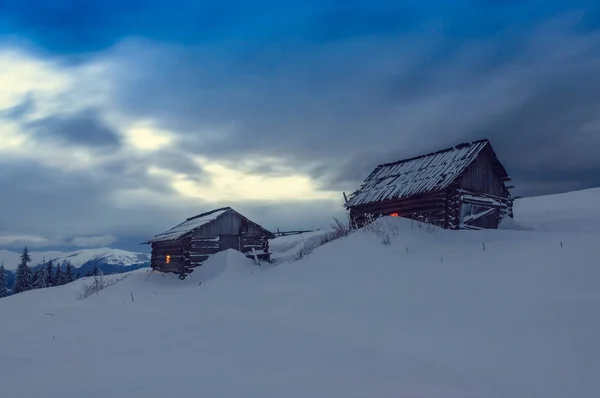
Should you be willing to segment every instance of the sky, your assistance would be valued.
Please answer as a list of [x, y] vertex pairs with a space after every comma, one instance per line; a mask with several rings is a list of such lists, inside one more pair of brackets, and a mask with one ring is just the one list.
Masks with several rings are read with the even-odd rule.
[[222, 206], [231, 206], [269, 229], [325, 228], [335, 216], [344, 216], [342, 192], [353, 192], [377, 164], [411, 157], [475, 139], [488, 138], [513, 179], [516, 195], [531, 196], [600, 186], [600, 6], [597, 1], [569, 0], [343, 1], [311, 0], [279, 2], [158, 0], [2, 0], [0, 8], [0, 249], [72, 250], [77, 248], [105, 246], [147, 252], [141, 242], [196, 214]]

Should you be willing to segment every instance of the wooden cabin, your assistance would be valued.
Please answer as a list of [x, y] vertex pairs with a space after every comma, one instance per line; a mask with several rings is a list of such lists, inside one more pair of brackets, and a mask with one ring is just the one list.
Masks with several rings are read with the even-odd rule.
[[360, 228], [370, 219], [382, 216], [397, 216], [421, 220], [448, 229], [496, 229], [504, 216], [513, 217], [513, 198], [506, 183], [511, 179], [487, 139], [469, 143], [465, 143], [432, 153], [413, 158], [380, 165], [369, 175], [358, 190], [350, 195], [345, 204], [355, 225]]
[[157, 235], [144, 243], [152, 246], [151, 261], [152, 269], [164, 272], [178, 273], [181, 279], [192, 272], [194, 268], [199, 266], [213, 254], [229, 249], [235, 249], [252, 258], [256, 257], [261, 260], [270, 261], [269, 240], [273, 238], [274, 234], [258, 224], [250, 220], [230, 207], [224, 207], [194, 216], [165, 232]]

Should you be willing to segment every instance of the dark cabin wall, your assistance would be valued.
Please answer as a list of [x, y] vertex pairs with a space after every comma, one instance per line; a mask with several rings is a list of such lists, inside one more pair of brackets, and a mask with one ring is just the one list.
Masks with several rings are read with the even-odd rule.
[[[151, 261], [151, 268], [165, 272], [179, 272], [184, 265], [184, 261], [182, 243], [181, 241], [166, 241], [164, 242], [156, 242], [152, 244]], [[169, 263], [166, 262], [166, 256], [169, 255], [170, 259]]]
[[217, 219], [201, 227], [195, 232], [194, 236], [215, 236], [236, 235], [240, 235], [240, 227], [243, 225], [247, 230], [247, 235], [263, 235], [264, 231], [254, 223], [248, 221], [237, 213], [233, 211], [229, 211]]
[[446, 215], [447, 195], [446, 191], [441, 191], [403, 199], [398, 199], [383, 201], [365, 205], [350, 208], [350, 217], [355, 222], [358, 227], [362, 227], [367, 219], [367, 215], [371, 215], [376, 218], [380, 216], [386, 216], [396, 212], [401, 217], [417, 219], [420, 217], [430, 223], [444, 227], [447, 219]]
[[[222, 215], [222, 216], [210, 223], [203, 226], [196, 231], [192, 238], [192, 249], [197, 255], [202, 254], [214, 254], [214, 246], [208, 247], [202, 242], [202, 247], [198, 247], [196, 241], [213, 237], [218, 239], [218, 251], [229, 249], [237, 250], [243, 253], [247, 253], [252, 251], [252, 249], [256, 250], [261, 259], [269, 260], [269, 239], [272, 235], [255, 223], [248, 220], [235, 212], [231, 211]], [[208, 249], [210, 253], [206, 253]]]
[[486, 151], [482, 151], [469, 167], [463, 172], [459, 182], [459, 187], [479, 192], [487, 193], [506, 198], [510, 196], [504, 184], [495, 173], [491, 162]]
[[[151, 267], [162, 272], [189, 273], [194, 268], [201, 265], [209, 256], [220, 251], [220, 241], [219, 237], [193, 237], [189, 236], [173, 241], [156, 242], [152, 244], [151, 263]], [[167, 264], [167, 254], [170, 258]]]

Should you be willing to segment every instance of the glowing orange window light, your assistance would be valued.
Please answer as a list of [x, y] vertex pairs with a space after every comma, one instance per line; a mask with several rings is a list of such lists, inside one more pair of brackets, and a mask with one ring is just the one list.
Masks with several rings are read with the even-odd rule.
[[166, 262], [167, 264], [170, 263], [171, 256], [170, 255], [166, 255]]
[[399, 217], [399, 213], [395, 212], [396, 213], [391, 213], [390, 216], [393, 217]]

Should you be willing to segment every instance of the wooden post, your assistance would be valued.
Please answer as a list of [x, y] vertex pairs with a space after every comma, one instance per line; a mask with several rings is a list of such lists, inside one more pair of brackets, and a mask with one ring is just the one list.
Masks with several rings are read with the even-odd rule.
[[260, 262], [258, 258], [255, 250], [253, 246], [252, 249], [253, 256], [255, 260], [256, 265], [259, 265], [260, 267]]

